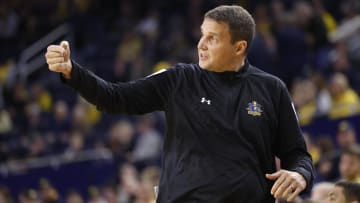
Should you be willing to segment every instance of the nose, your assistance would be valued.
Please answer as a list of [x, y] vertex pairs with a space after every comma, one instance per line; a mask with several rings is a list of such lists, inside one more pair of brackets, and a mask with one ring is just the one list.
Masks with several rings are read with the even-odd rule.
[[206, 46], [205, 42], [204, 37], [201, 37], [199, 40], [197, 47], [198, 49], [202, 50], [206, 50]]

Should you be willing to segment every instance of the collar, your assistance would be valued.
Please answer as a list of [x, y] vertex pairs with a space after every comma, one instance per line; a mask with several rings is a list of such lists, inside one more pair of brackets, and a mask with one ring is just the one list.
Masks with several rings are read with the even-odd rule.
[[[217, 77], [223, 80], [227, 80], [231, 81], [235, 79], [243, 78], [244, 77], [248, 74], [250, 67], [250, 65], [247, 59], [245, 59], [244, 64], [238, 71], [230, 71], [216, 72], [203, 69], [202, 70], [207, 74], [212, 76]], [[199, 68], [201, 69], [200, 66]]]

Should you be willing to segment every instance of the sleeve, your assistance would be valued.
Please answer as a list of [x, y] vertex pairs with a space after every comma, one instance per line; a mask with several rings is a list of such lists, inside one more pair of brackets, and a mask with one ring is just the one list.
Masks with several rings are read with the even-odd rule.
[[307, 183], [307, 186], [304, 192], [310, 192], [313, 184], [314, 174], [314, 167], [312, 161], [311, 155], [307, 151], [306, 145], [301, 130], [299, 126], [297, 117], [289, 94], [284, 84], [281, 82], [279, 83], [280, 93], [278, 105], [278, 117], [277, 136], [274, 147], [275, 151], [275, 155], [279, 157], [281, 161], [281, 167], [286, 170], [295, 171], [301, 174], [305, 179]]
[[166, 106], [175, 84], [176, 77], [174, 68], [171, 68], [160, 73], [156, 73], [147, 77], [125, 83], [114, 83], [108, 82], [100, 78], [93, 73], [74, 62], [72, 62], [73, 68], [71, 72], [71, 79], [68, 80], [61, 76], [61, 80], [75, 90], [88, 101], [96, 106], [100, 110], [109, 113], [143, 114], [158, 110], [165, 110]]

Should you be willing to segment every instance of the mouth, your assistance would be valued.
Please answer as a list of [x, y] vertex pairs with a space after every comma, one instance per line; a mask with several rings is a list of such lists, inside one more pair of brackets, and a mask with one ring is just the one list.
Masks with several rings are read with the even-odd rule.
[[200, 61], [204, 61], [208, 59], [208, 56], [202, 53], [199, 53], [199, 59]]

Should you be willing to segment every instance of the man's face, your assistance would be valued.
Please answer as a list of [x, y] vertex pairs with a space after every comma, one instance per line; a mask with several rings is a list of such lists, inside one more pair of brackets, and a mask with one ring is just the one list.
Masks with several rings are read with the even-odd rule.
[[345, 147], [349, 147], [354, 144], [356, 143], [356, 136], [353, 130], [345, 130], [347, 131], [339, 132], [338, 131], [337, 137], [337, 141], [340, 147], [345, 148]]
[[238, 60], [237, 49], [238, 51], [237, 43], [231, 43], [231, 37], [228, 23], [219, 22], [209, 18], [205, 18], [201, 26], [202, 36], [198, 43], [198, 48], [199, 64], [201, 68], [212, 71], [219, 72], [233, 70], [237, 68], [236, 60]]
[[346, 199], [343, 192], [343, 188], [341, 187], [335, 186], [330, 192], [328, 196], [327, 201], [326, 203], [347, 203]]
[[339, 168], [340, 174], [342, 178], [348, 181], [354, 181], [354, 180], [359, 174], [360, 167], [359, 166], [359, 162], [358, 158], [354, 155], [344, 153], [346, 154], [342, 154], [340, 159]]

